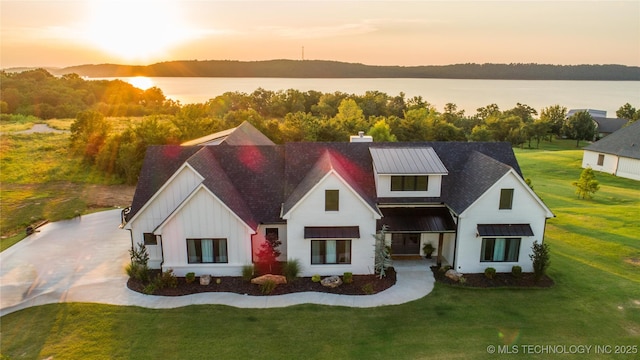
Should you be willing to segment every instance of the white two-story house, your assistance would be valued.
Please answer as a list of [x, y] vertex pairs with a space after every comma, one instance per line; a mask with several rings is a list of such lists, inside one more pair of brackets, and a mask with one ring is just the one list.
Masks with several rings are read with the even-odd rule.
[[525, 183], [510, 144], [506, 143], [421, 142], [417, 143], [378, 143], [374, 142], [273, 144], [243, 123], [235, 140], [232, 132], [225, 132], [226, 140], [217, 138], [215, 145], [157, 146], [148, 148], [130, 212], [126, 215], [124, 228], [131, 232], [132, 246], [143, 242], [149, 251], [151, 268], [172, 269], [179, 277], [187, 273], [239, 276], [243, 266], [255, 262], [258, 250], [268, 233], [280, 239], [281, 260], [297, 259], [302, 266], [302, 275], [368, 274], [374, 272], [374, 235], [385, 226], [394, 256], [421, 256], [424, 243], [430, 243], [435, 247], [437, 260], [465, 273], [479, 273], [489, 266], [505, 273], [518, 264], [526, 272], [533, 271], [529, 255], [534, 241], [543, 242], [546, 220], [554, 215]]

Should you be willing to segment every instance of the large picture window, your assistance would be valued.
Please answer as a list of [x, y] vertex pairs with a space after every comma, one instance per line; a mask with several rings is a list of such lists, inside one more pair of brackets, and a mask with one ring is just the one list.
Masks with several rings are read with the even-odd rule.
[[188, 263], [228, 263], [227, 246], [227, 239], [187, 239]]
[[311, 264], [351, 264], [351, 240], [311, 240]]
[[483, 238], [482, 241], [481, 257], [480, 262], [518, 262], [520, 244], [521, 238]]
[[428, 176], [391, 176], [391, 191], [428, 191]]

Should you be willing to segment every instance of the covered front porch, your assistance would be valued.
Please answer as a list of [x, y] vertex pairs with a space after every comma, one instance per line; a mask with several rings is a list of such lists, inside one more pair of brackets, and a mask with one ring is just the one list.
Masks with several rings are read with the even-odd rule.
[[443, 207], [395, 207], [381, 209], [383, 216], [378, 222], [379, 229], [386, 225], [387, 231], [387, 241], [391, 243], [391, 253], [395, 259], [414, 259], [427, 255], [424, 251], [425, 244], [431, 244], [435, 250], [432, 256], [437, 266], [444, 264], [452, 264], [455, 245], [455, 237], [456, 225], [448, 209]]

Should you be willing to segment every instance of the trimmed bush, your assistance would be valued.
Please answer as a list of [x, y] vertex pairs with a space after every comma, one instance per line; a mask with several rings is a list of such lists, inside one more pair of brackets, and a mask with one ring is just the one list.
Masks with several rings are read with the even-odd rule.
[[194, 272], [190, 272], [185, 275], [185, 279], [186, 283], [193, 283], [195, 280], [195, 274]]
[[520, 278], [522, 275], [522, 270], [521, 266], [517, 266], [517, 265], [512, 267], [512, 275], [516, 278]]
[[289, 259], [288, 261], [283, 264], [282, 272], [285, 277], [286, 277], [288, 283], [289, 282], [290, 282], [298, 277], [300, 273], [300, 270], [301, 266], [299, 260], [295, 259]]
[[321, 280], [321, 276], [317, 274], [314, 274], [311, 278], [312, 282], [320, 282]]
[[352, 272], [344, 272], [343, 277], [343, 282], [347, 284], [349, 284], [353, 282], [353, 276]]
[[485, 269], [484, 274], [488, 279], [492, 279], [495, 277], [496, 273], [496, 269], [492, 267], [489, 267]]

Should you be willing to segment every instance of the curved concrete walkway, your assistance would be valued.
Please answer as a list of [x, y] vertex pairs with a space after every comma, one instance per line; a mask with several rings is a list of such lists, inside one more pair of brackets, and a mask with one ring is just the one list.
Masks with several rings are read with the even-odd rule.
[[231, 293], [204, 293], [175, 297], [145, 295], [130, 290], [126, 287], [127, 277], [123, 269], [129, 261], [130, 236], [128, 231], [119, 229], [120, 210], [111, 210], [79, 217], [73, 220], [51, 223], [42, 227], [35, 233], [0, 254], [0, 316], [33, 306], [64, 302], [83, 302], [146, 307], [151, 308], [174, 308], [197, 304], [217, 304], [243, 308], [260, 308], [283, 307], [306, 303], [353, 307], [371, 307], [401, 304], [424, 297], [433, 289], [434, 279], [426, 260], [396, 261], [394, 265], [397, 273], [397, 283], [392, 287], [375, 295], [341, 295], [313, 292], [268, 296], [250, 296]]

